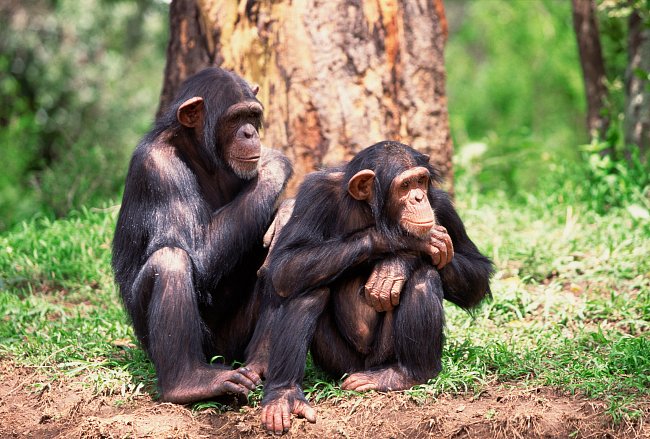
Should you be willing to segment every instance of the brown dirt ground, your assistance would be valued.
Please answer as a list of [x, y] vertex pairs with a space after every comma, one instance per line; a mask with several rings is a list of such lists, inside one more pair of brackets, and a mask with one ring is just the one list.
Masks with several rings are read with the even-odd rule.
[[[561, 394], [547, 388], [524, 389], [515, 387], [493, 386], [479, 396], [444, 397], [419, 403], [409, 396], [401, 393], [383, 394], [370, 393], [362, 397], [323, 402], [315, 405], [318, 412], [317, 424], [310, 424], [301, 419], [295, 420], [286, 438], [493, 438], [650, 438], [649, 416], [634, 424], [612, 426], [601, 402]], [[272, 436], [261, 430], [259, 423], [260, 408], [246, 407], [224, 413], [209, 411], [194, 412], [183, 406], [155, 402], [148, 394], [125, 399], [120, 396], [94, 395], [93, 391], [79, 384], [79, 379], [56, 381], [35, 391], [34, 383], [43, 382], [34, 370], [17, 366], [8, 360], [0, 361], [0, 438], [262, 438]]]

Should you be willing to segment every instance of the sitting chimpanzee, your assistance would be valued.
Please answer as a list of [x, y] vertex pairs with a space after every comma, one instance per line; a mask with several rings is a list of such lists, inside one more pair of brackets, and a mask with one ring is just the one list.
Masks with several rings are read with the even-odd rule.
[[244, 395], [260, 381], [259, 372], [242, 367], [234, 371], [222, 364], [208, 364], [217, 355], [227, 364], [236, 359], [242, 361], [259, 313], [259, 295], [254, 294], [256, 273], [267, 255], [261, 241], [273, 218], [279, 198], [292, 171], [290, 163], [281, 153], [261, 147], [258, 131], [262, 122], [263, 109], [250, 86], [234, 73], [211, 67], [187, 79], [183, 84], [176, 100], [156, 121], [154, 128], [139, 144], [132, 157], [114, 237], [112, 264], [125, 307], [132, 321], [137, 336], [156, 368], [161, 399], [169, 402], [186, 403], [229, 393]]
[[335, 376], [350, 374], [342, 385], [343, 389], [384, 391], [405, 389], [434, 377], [441, 369], [444, 319], [442, 301], [443, 297], [464, 308], [472, 308], [490, 294], [489, 281], [493, 264], [476, 249], [446, 193], [432, 186], [438, 177], [426, 156], [405, 145], [394, 142], [380, 142], [359, 153], [343, 168], [316, 172], [308, 176], [300, 188], [291, 217], [280, 233], [262, 276], [267, 294], [276, 297], [275, 315], [267, 323], [272, 329], [270, 355], [261, 420], [266, 428], [279, 434], [289, 429], [291, 412], [314, 422], [316, 413], [306, 400], [301, 388], [307, 351], [310, 345], [314, 363]]

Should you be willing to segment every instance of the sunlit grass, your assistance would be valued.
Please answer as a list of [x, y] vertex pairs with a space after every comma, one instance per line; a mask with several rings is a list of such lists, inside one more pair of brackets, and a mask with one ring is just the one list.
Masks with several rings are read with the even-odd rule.
[[[549, 386], [605, 401], [614, 420], [631, 419], [640, 416], [650, 393], [650, 226], [634, 220], [624, 208], [600, 217], [584, 209], [531, 199], [527, 205], [513, 205], [503, 197], [464, 197], [459, 191], [457, 205], [472, 238], [495, 262], [498, 270], [492, 282], [493, 298], [471, 315], [447, 303], [446, 344], [443, 359], [443, 370], [436, 378], [407, 392], [418, 402], [448, 394], [477, 394], [492, 385]], [[35, 220], [0, 236], [0, 355], [18, 363], [31, 366], [48, 379], [77, 379], [98, 393], [120, 395], [123, 400], [147, 392], [156, 396], [154, 371], [142, 350], [138, 348], [112, 281], [110, 266], [110, 242], [115, 220], [113, 211], [84, 211], [62, 221]], [[308, 363], [304, 389], [311, 401], [338, 400], [359, 395], [340, 390], [340, 381], [327, 376]], [[205, 402], [192, 407], [196, 410], [223, 410], [230, 406], [221, 402]], [[249, 404], [258, 405], [262, 396], [261, 387], [249, 396]]]

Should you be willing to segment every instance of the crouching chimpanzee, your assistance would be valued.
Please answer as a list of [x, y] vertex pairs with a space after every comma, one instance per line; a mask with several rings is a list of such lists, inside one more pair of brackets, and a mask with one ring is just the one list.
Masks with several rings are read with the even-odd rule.
[[186, 403], [229, 393], [244, 395], [260, 381], [259, 373], [244, 367], [234, 370], [221, 364], [208, 364], [217, 355], [227, 364], [236, 359], [243, 360], [245, 348], [252, 334], [259, 309], [259, 298], [254, 295], [256, 273], [267, 255], [261, 241], [273, 218], [279, 197], [292, 171], [290, 163], [281, 153], [261, 147], [258, 131], [262, 123], [263, 108], [249, 85], [235, 74], [216, 68], [209, 68], [187, 79], [173, 104], [156, 120], [155, 127], [139, 144], [132, 157], [114, 237], [112, 263], [123, 301], [137, 336], [156, 368], [161, 399], [169, 402]]
[[306, 400], [301, 388], [307, 351], [310, 345], [314, 363], [335, 376], [350, 374], [342, 385], [343, 389], [384, 391], [405, 389], [434, 377], [441, 369], [444, 321], [442, 299], [447, 299], [464, 308], [472, 308], [490, 294], [489, 281], [492, 271], [491, 261], [481, 254], [466, 233], [464, 226], [446, 193], [432, 186], [438, 177], [426, 156], [405, 145], [394, 142], [381, 142], [361, 151], [346, 167], [310, 174], [299, 189], [294, 210], [270, 254], [264, 279], [267, 294], [276, 295], [277, 308], [269, 326], [273, 326], [261, 421], [266, 428], [279, 434], [288, 429], [292, 413], [314, 421], [315, 413]]

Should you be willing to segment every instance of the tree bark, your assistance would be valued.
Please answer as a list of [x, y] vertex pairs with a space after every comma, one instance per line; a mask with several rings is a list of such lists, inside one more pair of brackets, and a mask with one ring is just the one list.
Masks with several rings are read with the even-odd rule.
[[587, 126], [589, 134], [592, 138], [604, 139], [609, 123], [608, 117], [605, 113], [605, 105], [607, 94], [605, 83], [606, 75], [594, 5], [593, 0], [572, 0], [573, 14], [573, 22], [577, 40], [585, 87], [587, 102]]
[[625, 136], [626, 146], [636, 145], [640, 150], [642, 157], [646, 157], [650, 148], [650, 84], [649, 80], [650, 70], [650, 29], [643, 22], [638, 12], [634, 10], [629, 19], [628, 58], [628, 64], [625, 76], [626, 105], [625, 112]]
[[181, 83], [189, 76], [208, 66], [213, 64], [212, 54], [213, 50], [208, 45], [209, 39], [205, 32], [205, 28], [200, 10], [196, 0], [173, 0], [170, 6], [170, 35], [167, 49], [166, 66], [158, 111], [158, 115], [171, 103]]
[[451, 158], [452, 148], [448, 123], [443, 51], [446, 38], [446, 24], [442, 0], [372, 0], [360, 2], [355, 0], [242, 0], [238, 3], [228, 0], [173, 0], [170, 13], [171, 32], [164, 90], [161, 99], [161, 106], [166, 105], [183, 78], [208, 65], [217, 65], [236, 72], [249, 81], [262, 86], [258, 96], [265, 107], [263, 143], [284, 151], [295, 164], [296, 175], [290, 186], [290, 194], [306, 173], [319, 167], [340, 164], [365, 147], [385, 139], [399, 140], [431, 155], [431, 160], [447, 180], [447, 189], [451, 189], [452, 171]]

